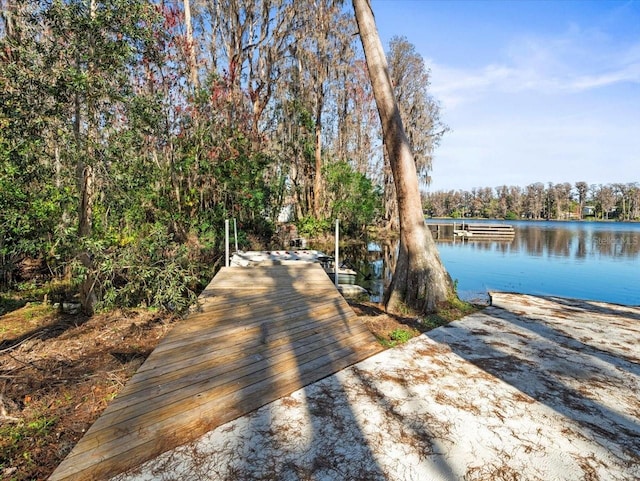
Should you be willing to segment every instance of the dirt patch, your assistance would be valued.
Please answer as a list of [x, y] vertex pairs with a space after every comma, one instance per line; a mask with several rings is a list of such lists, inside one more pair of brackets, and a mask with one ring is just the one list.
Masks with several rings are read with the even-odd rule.
[[396, 329], [405, 329], [418, 335], [419, 331], [416, 327], [416, 319], [407, 317], [398, 316], [386, 313], [383, 306], [374, 303], [354, 302], [350, 302], [351, 307], [367, 326], [372, 333], [380, 340], [385, 339], [390, 340], [389, 334]]
[[117, 311], [88, 318], [81, 315], [64, 315], [46, 304], [31, 303], [0, 316], [0, 479], [23, 480], [46, 479], [131, 377], [164, 335], [176, 319], [170, 315], [142, 310]]

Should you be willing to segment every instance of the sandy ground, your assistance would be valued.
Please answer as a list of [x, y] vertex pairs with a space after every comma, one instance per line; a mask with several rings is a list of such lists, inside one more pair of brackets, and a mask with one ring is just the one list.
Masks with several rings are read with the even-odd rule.
[[377, 355], [208, 433], [197, 441], [175, 449], [114, 480], [525, 480], [640, 480], [640, 309], [590, 302], [495, 293], [492, 307], [420, 336], [403, 345]]

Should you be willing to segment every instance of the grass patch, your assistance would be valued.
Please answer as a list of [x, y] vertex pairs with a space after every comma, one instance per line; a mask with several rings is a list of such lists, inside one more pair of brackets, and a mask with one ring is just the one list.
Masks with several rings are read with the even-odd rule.
[[390, 339], [397, 342], [398, 343], [405, 343], [413, 337], [413, 333], [409, 331], [404, 329], [396, 329], [390, 333]]
[[456, 297], [452, 297], [449, 301], [442, 303], [439, 307], [437, 312], [426, 315], [417, 315], [409, 311], [403, 311], [399, 314], [392, 314], [385, 312], [383, 306], [370, 303], [350, 302], [350, 304], [382, 345], [388, 348], [402, 344], [411, 338], [483, 309], [485, 306], [471, 303], [460, 300]]
[[483, 306], [463, 301], [456, 297], [454, 297], [438, 306], [437, 312], [421, 317], [419, 324], [423, 327], [419, 327], [420, 332], [425, 332], [442, 326], [478, 311], [486, 306]]
[[4, 346], [5, 342], [19, 341], [22, 336], [28, 336], [43, 330], [43, 329], [56, 323], [60, 317], [56, 309], [50, 304], [45, 304], [38, 302], [27, 302], [16, 308], [12, 309], [5, 313], [0, 313], [0, 323], [2, 326], [0, 329], [0, 348]]
[[413, 329], [409, 329], [397, 327], [385, 335], [375, 334], [379, 341], [384, 347], [391, 348], [401, 344], [404, 344], [419, 333]]
[[414, 336], [414, 332], [404, 329], [395, 328], [389, 335], [389, 337], [393, 345], [401, 344], [405, 343], [410, 340]]
[[25, 470], [33, 468], [35, 462], [34, 457], [34, 453], [41, 449], [46, 440], [50, 435], [58, 420], [54, 417], [48, 417], [45, 415], [41, 415], [28, 422], [20, 422], [0, 427], [0, 472], [22, 465]]
[[26, 321], [36, 321], [44, 319], [42, 318], [47, 318], [56, 312], [53, 306], [49, 304], [35, 303], [28, 303], [20, 310], [20, 314], [22, 318]]

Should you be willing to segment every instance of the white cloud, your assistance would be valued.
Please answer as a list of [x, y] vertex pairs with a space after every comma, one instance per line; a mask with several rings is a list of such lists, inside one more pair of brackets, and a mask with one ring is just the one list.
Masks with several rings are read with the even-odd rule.
[[620, 69], [606, 73], [597, 75], [588, 75], [576, 78], [570, 86], [570, 90], [584, 90], [612, 85], [625, 82], [634, 83], [640, 83], [640, 59], [638, 63], [627, 65]]
[[432, 92], [443, 104], [446, 109], [452, 109], [469, 102], [475, 101], [490, 93], [502, 93], [533, 92], [549, 94], [575, 93], [625, 83], [640, 84], [640, 42], [622, 47], [613, 44], [598, 33], [582, 32], [572, 26], [563, 36], [548, 39], [527, 37], [515, 39], [500, 52], [496, 52], [496, 59], [486, 66], [474, 69], [462, 68], [435, 62], [428, 62], [432, 71]]

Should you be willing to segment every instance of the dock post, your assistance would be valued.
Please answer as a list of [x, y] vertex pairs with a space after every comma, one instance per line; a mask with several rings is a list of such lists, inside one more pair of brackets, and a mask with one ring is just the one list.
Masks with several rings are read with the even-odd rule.
[[238, 242], [237, 229], [237, 225], [235, 217], [233, 220], [234, 226], [234, 232], [235, 248], [235, 252], [238, 252]]
[[336, 219], [335, 226], [335, 249], [334, 268], [335, 278], [334, 280], [336, 288], [338, 288], [339, 282], [339, 273], [338, 275], [339, 265], [339, 219]]
[[229, 267], [230, 263], [229, 254], [229, 220], [225, 218], [225, 267]]

